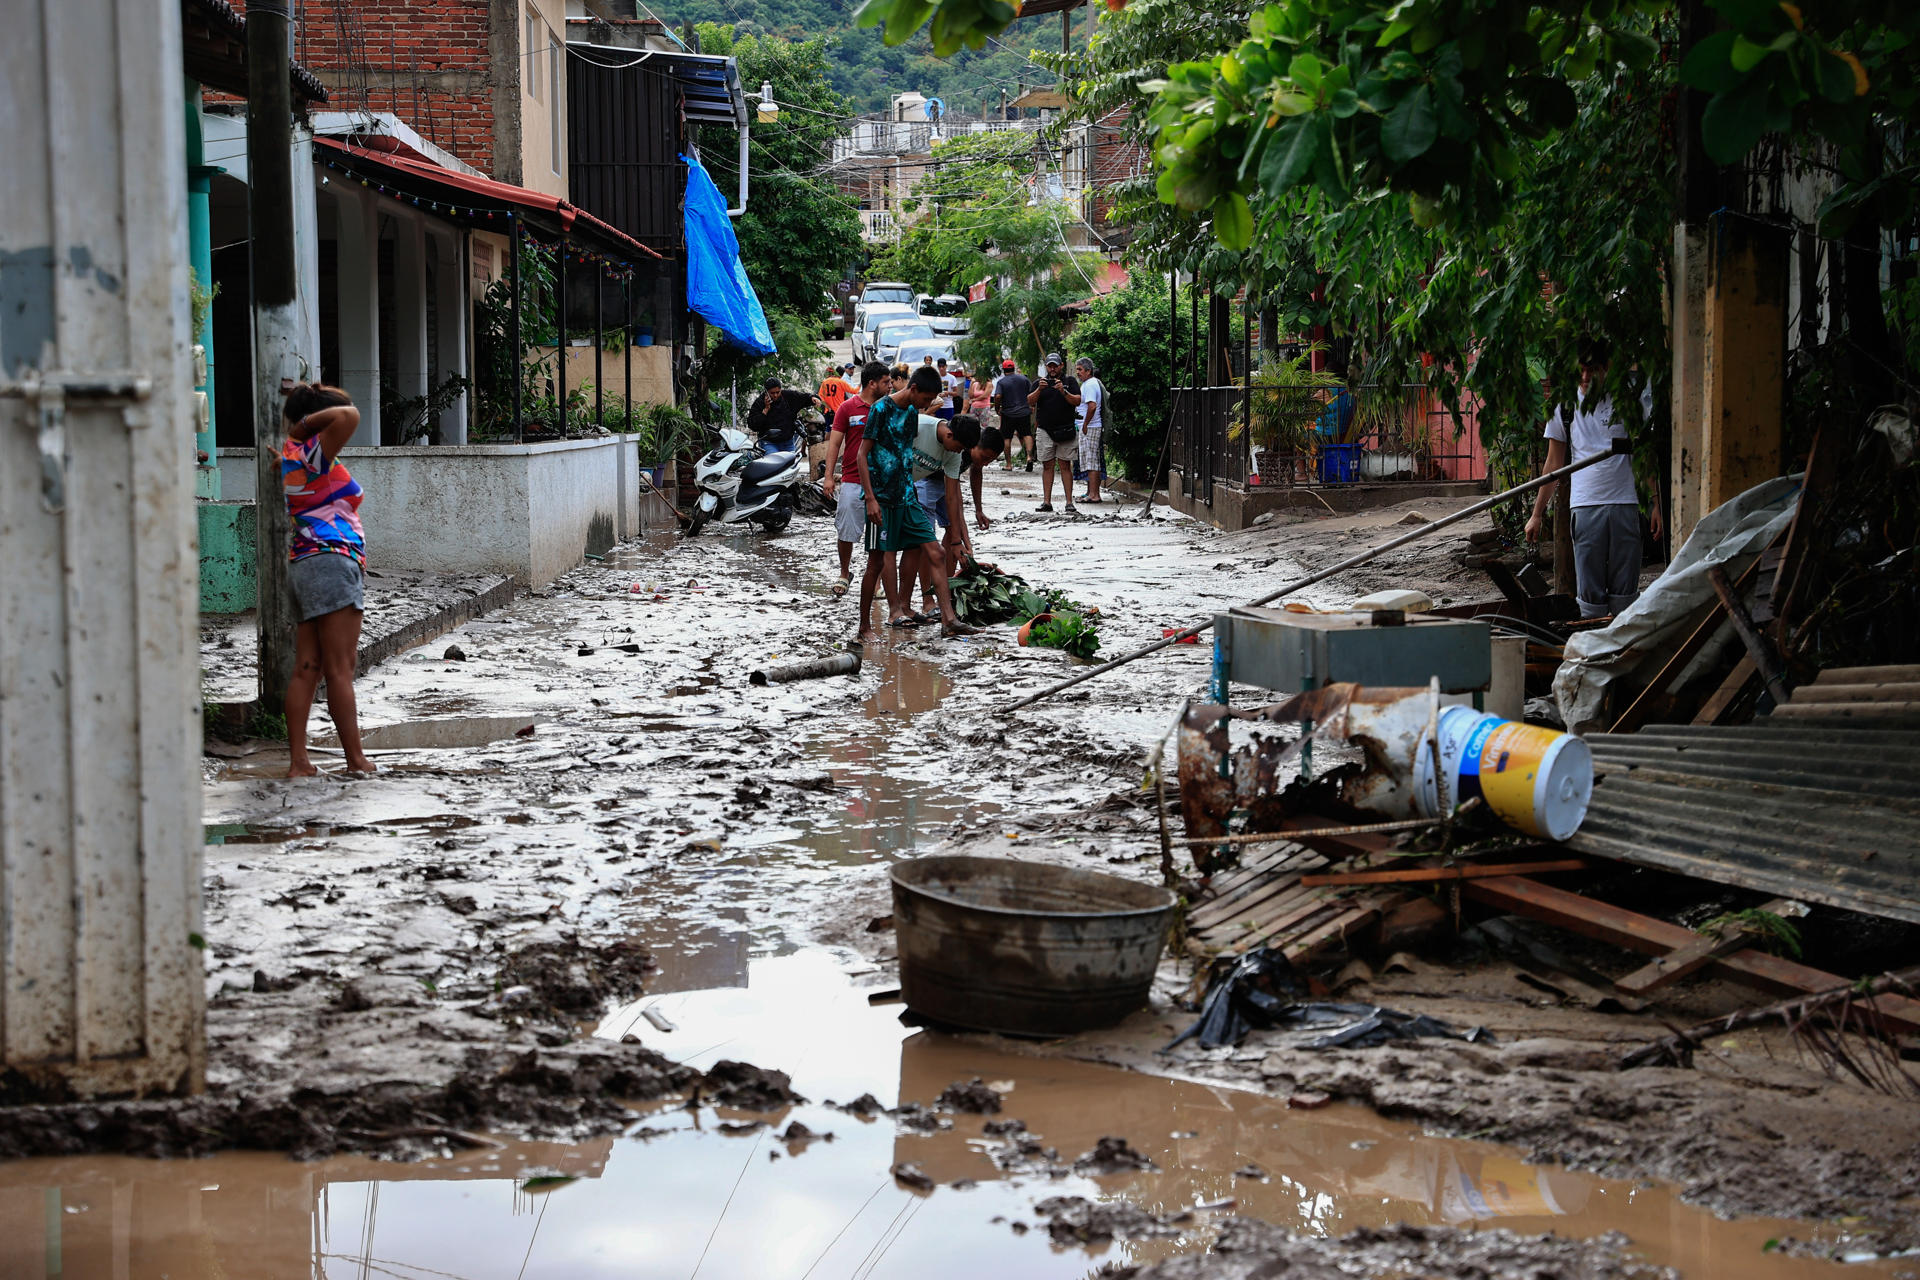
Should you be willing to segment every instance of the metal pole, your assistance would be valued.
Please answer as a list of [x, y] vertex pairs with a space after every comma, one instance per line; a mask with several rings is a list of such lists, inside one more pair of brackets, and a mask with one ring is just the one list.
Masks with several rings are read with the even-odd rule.
[[511, 233], [509, 272], [510, 292], [509, 337], [509, 360], [511, 384], [511, 403], [515, 442], [524, 442], [523, 390], [525, 368], [522, 341], [522, 285], [520, 263], [523, 239], [521, 219], [516, 211], [509, 214]]
[[564, 438], [567, 428], [567, 391], [568, 249], [568, 236], [563, 231], [556, 254], [556, 376], [557, 431]]
[[283, 381], [299, 374], [301, 320], [298, 306], [292, 154], [293, 138], [288, 42], [288, 0], [256, 0], [247, 27], [248, 77], [247, 127], [248, 189], [254, 353], [258, 632], [258, 702], [265, 712], [279, 712], [293, 669], [295, 620], [288, 588], [290, 526], [281, 477]]
[[[1417, 540], [1483, 512], [1501, 502], [1531, 492], [1614, 456], [1631, 453], [1629, 443], [1624, 437], [1614, 437], [1611, 449], [1516, 485], [1457, 512], [1421, 526], [1286, 585], [1241, 607], [1260, 607], [1365, 563], [1384, 553]], [[1215, 625], [1212, 618], [1098, 666], [1090, 668], [1003, 708], [1007, 714], [1147, 655], [1201, 634]]]
[[604, 325], [603, 308], [605, 272], [596, 272], [595, 279], [594, 321], [595, 424], [604, 428], [603, 393], [604, 381], [603, 372]]
[[[624, 389], [623, 397], [625, 406], [623, 436], [616, 453], [620, 459], [620, 472], [623, 518], [625, 520], [625, 454], [629, 444], [634, 445], [637, 480], [638, 456], [638, 443], [633, 439], [632, 362], [634, 327], [631, 305], [631, 271], [622, 276], [623, 299], [621, 312], [623, 329]], [[637, 512], [640, 495], [636, 488], [634, 503], [636, 512], [632, 531], [637, 534], [640, 523]], [[622, 537], [626, 536], [628, 529], [623, 524]]]

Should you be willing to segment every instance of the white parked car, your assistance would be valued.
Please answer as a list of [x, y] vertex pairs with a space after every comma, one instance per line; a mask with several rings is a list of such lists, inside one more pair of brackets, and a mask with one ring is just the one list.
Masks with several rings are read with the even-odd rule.
[[854, 307], [853, 328], [857, 331], [867, 327], [864, 322], [868, 313], [878, 306], [900, 306], [910, 313], [914, 311], [914, 292], [909, 285], [899, 282], [870, 282], [863, 288]]
[[915, 300], [916, 312], [929, 322], [938, 335], [959, 338], [969, 333], [969, 323], [965, 316], [968, 305], [967, 299], [961, 295], [953, 294], [934, 296], [920, 293]]
[[913, 316], [900, 319], [888, 320], [879, 325], [872, 340], [873, 357], [889, 364], [899, 362], [902, 345], [918, 340], [932, 340], [937, 337], [930, 325], [924, 320]]
[[863, 363], [878, 358], [875, 348], [875, 332], [882, 323], [918, 319], [910, 306], [904, 303], [861, 303], [852, 338], [852, 348], [855, 361]]
[[955, 344], [949, 339], [935, 337], [931, 339], [913, 339], [901, 344], [895, 363], [905, 363], [911, 368], [921, 365], [929, 355], [936, 364], [942, 359], [946, 359], [950, 366], [957, 362]]

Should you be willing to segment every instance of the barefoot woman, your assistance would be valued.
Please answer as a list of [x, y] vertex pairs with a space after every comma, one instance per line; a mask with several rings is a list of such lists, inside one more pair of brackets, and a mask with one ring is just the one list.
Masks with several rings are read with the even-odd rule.
[[283, 486], [291, 519], [290, 580], [297, 622], [295, 664], [285, 700], [290, 750], [290, 776], [313, 776], [317, 771], [309, 759], [306, 738], [307, 719], [319, 680], [326, 679], [328, 706], [351, 771], [373, 772], [361, 744], [353, 687], [363, 610], [364, 537], [358, 513], [363, 491], [336, 456], [356, 430], [360, 416], [344, 390], [318, 384], [299, 384], [288, 395], [284, 409], [288, 438], [281, 453]]

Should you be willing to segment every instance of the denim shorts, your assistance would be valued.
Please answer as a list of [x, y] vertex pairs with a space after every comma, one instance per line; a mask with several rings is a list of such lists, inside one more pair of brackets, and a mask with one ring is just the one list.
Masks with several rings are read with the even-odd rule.
[[288, 574], [298, 622], [306, 622], [343, 609], [363, 610], [363, 569], [352, 556], [328, 552], [310, 555], [292, 562]]

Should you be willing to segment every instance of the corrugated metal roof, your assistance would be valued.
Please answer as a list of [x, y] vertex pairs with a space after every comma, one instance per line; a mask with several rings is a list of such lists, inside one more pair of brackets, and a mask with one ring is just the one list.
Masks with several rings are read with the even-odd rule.
[[1783, 716], [1744, 726], [1653, 726], [1634, 734], [1589, 736], [1599, 776], [1587, 818], [1567, 847], [1583, 852], [1785, 896], [1920, 923], [1920, 728], [1882, 728], [1884, 722]]

